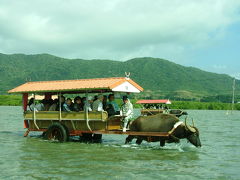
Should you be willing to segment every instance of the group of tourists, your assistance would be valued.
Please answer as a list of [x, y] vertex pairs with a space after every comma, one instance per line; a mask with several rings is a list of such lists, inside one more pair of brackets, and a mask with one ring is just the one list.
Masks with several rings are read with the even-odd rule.
[[67, 112], [94, 111], [107, 111], [109, 116], [117, 115], [121, 115], [124, 117], [123, 120], [123, 132], [126, 132], [127, 127], [128, 123], [133, 116], [133, 106], [128, 97], [127, 96], [123, 96], [122, 101], [123, 99], [123, 104], [119, 109], [119, 107], [115, 100], [114, 94], [109, 94], [108, 96], [99, 94], [101, 95], [96, 96], [95, 95], [93, 99], [91, 96], [85, 97], [76, 96], [72, 102], [72, 98], [65, 98], [64, 96], [60, 96], [60, 100], [58, 99], [44, 99], [42, 100], [38, 103], [34, 105], [34, 98], [30, 99], [26, 110], [33, 111], [35, 107], [35, 111], [61, 111]]
[[167, 105], [159, 104], [144, 104], [143, 107], [145, 109], [157, 109], [168, 110], [168, 106]]

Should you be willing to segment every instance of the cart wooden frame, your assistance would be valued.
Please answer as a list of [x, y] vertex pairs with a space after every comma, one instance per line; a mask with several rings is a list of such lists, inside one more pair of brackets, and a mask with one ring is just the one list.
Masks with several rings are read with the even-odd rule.
[[[124, 135], [147, 136], [152, 137], [150, 136], [168, 137], [170, 133], [166, 132], [134, 132], [132, 131], [122, 132], [120, 127], [120, 123], [123, 117], [124, 116], [113, 116], [109, 117], [106, 111], [97, 112], [99, 111], [93, 111], [89, 112], [86, 110], [79, 112], [64, 112], [61, 110], [61, 106], [59, 106], [59, 111], [41, 111], [37, 112], [34, 107], [34, 111], [27, 111], [28, 96], [32, 93], [34, 98], [37, 95], [44, 95], [46, 99], [50, 99], [52, 95], [56, 95], [60, 96], [66, 94], [76, 94], [85, 93], [86, 98], [91, 93], [114, 93], [118, 92], [133, 93], [139, 93], [144, 90], [142, 87], [128, 77], [121, 77], [119, 78], [108, 78], [86, 79], [73, 80], [51, 81], [45, 81], [27, 82], [9, 91], [9, 93], [15, 93], [22, 94], [22, 104], [23, 110], [24, 126], [27, 130], [23, 136], [28, 136], [28, 133], [32, 131], [40, 131], [44, 132], [48, 130], [49, 127], [55, 123], [62, 124], [67, 130], [69, 136], [81, 136], [85, 133], [94, 134], [117, 134]], [[35, 106], [35, 100], [34, 103]]]

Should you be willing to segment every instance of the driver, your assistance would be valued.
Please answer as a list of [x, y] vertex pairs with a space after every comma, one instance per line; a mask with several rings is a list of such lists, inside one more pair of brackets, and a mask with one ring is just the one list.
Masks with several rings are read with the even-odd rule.
[[123, 104], [121, 108], [121, 114], [126, 117], [123, 120], [123, 132], [126, 132], [128, 123], [129, 121], [133, 116], [133, 106], [131, 102], [130, 101], [127, 96], [123, 96]]

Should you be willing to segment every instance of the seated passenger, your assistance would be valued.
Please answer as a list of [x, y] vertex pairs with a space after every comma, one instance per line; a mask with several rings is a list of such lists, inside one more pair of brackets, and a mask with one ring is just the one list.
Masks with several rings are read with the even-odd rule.
[[83, 108], [86, 102], [86, 97], [82, 97], [81, 100]]
[[66, 102], [63, 104], [63, 111], [64, 111], [68, 112], [73, 111], [73, 104], [71, 98], [67, 98]]
[[106, 111], [107, 111], [109, 117], [115, 115], [116, 115], [116, 113], [112, 104], [108, 104], [107, 107]]
[[31, 98], [29, 101], [28, 105], [27, 110], [33, 111], [34, 110], [34, 106], [36, 111], [44, 111], [45, 107], [44, 109], [44, 103], [43, 105], [44, 100], [41, 100], [40, 103], [35, 104], [35, 106], [34, 105], [34, 98]]
[[[120, 113], [120, 110], [118, 105], [115, 101], [115, 99], [114, 94], [110, 94], [108, 97], [109, 101], [107, 103], [107, 110], [111, 113], [108, 115], [112, 114], [110, 115], [115, 115]], [[112, 108], [114, 109], [111, 109]]]
[[47, 111], [49, 111], [49, 109], [53, 103], [53, 99], [48, 99], [46, 100], [45, 101], [44, 106], [44, 110]]
[[108, 99], [106, 95], [104, 95], [103, 98], [103, 103], [102, 101], [103, 104], [103, 108], [105, 112], [107, 108], [107, 99]]
[[59, 101], [58, 99], [54, 99], [52, 104], [49, 109], [49, 111], [56, 111], [57, 109], [57, 108]]
[[33, 111], [34, 109], [34, 98], [31, 98], [28, 103], [27, 108], [28, 111]]
[[90, 95], [89, 97], [84, 99], [86, 99], [84, 102], [84, 111], [88, 110], [86, 111], [92, 111], [92, 98]]
[[97, 100], [98, 98], [98, 96], [96, 94], [93, 98], [93, 102]]
[[63, 105], [65, 104], [65, 97], [64, 96], [60, 96], [62, 97], [58, 97], [60, 98], [60, 103], [61, 103], [59, 106], [59, 102], [58, 102], [56, 110], [59, 111], [60, 109], [60, 105], [61, 107], [61, 111], [64, 111]]
[[103, 108], [103, 102], [102, 104], [103, 99], [103, 95], [99, 95], [97, 100], [93, 102], [93, 111], [104, 111]]
[[44, 105], [45, 101], [45, 99], [42, 100], [37, 104], [35, 106], [36, 111], [44, 111], [45, 109]]
[[78, 95], [77, 97], [75, 97], [74, 101], [73, 110], [77, 112], [82, 111], [83, 111], [83, 108], [81, 99]]

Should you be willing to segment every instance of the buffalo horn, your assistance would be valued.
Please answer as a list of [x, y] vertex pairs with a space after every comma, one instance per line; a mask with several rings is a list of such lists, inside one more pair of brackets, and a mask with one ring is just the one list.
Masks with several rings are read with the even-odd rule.
[[192, 126], [195, 127], [193, 117], [192, 119]]
[[190, 131], [194, 133], [196, 132], [195, 128], [192, 127], [187, 124], [187, 118], [185, 118], [185, 128]]

